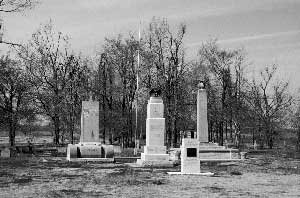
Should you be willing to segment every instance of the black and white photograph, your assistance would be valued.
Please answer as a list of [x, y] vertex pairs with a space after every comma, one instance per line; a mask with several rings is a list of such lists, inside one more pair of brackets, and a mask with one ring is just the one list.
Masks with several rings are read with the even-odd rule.
[[0, 0], [0, 198], [7, 198], [187, 198], [279, 198], [300, 197], [300, 0]]

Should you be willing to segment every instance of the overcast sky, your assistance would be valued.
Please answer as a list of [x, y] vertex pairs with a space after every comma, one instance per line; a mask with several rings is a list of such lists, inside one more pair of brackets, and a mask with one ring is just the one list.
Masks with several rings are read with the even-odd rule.
[[4, 39], [13, 42], [26, 42], [42, 23], [47, 23], [51, 17], [56, 28], [71, 37], [72, 47], [77, 51], [81, 51], [87, 55], [93, 55], [96, 49], [99, 49], [105, 36], [115, 36], [120, 33], [126, 34], [130, 31], [137, 33], [140, 20], [142, 24], [144, 30], [153, 16], [167, 18], [171, 25], [175, 26], [183, 22], [187, 24], [187, 35], [185, 39], [185, 45], [189, 58], [196, 58], [197, 51], [202, 43], [210, 39], [218, 38], [220, 46], [227, 48], [243, 47], [247, 53], [248, 62], [252, 64], [249, 72], [262, 69], [265, 65], [278, 64], [281, 78], [290, 81], [292, 87], [299, 88], [300, 82], [300, 0], [295, 0], [41, 0], [40, 4], [33, 9], [21, 14], [1, 14], [4, 20], [5, 30]]

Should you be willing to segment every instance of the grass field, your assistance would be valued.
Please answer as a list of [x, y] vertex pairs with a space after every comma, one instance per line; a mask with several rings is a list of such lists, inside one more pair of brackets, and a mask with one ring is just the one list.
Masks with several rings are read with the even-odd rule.
[[291, 154], [284, 154], [284, 152], [274, 150], [274, 151], [262, 154], [250, 154], [248, 159], [242, 162], [230, 163], [220, 163], [216, 164], [212, 163], [201, 164], [202, 172], [209, 171], [214, 172], [215, 176], [211, 177], [201, 176], [176, 176], [167, 174], [168, 171], [180, 171], [180, 166], [169, 169], [149, 169], [140, 168], [134, 169], [122, 164], [69, 163], [63, 158], [22, 158], [0, 159], [0, 197], [300, 197], [300, 158], [291, 158]]

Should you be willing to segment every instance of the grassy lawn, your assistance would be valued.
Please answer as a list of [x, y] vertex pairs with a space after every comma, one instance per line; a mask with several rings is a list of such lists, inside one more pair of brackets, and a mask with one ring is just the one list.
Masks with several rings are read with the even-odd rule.
[[300, 197], [300, 160], [286, 155], [279, 151], [274, 151], [266, 154], [251, 154], [248, 159], [242, 162], [232, 163], [207, 163], [201, 164], [202, 172], [209, 171], [216, 173], [214, 177], [196, 176], [168, 175], [167, 171], [180, 171], [180, 166], [169, 169], [156, 169], [130, 168], [123, 164], [71, 163], [67, 162], [64, 158], [24, 158], [0, 159], [0, 197]]

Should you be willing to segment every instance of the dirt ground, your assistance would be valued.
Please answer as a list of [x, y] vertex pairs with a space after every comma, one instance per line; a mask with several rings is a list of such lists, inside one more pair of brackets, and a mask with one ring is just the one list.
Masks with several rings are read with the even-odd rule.
[[8, 159], [0, 159], [0, 197], [113, 197], [211, 197], [300, 197], [300, 159], [280, 155], [276, 152], [265, 154], [256, 154], [249, 155], [247, 160], [241, 162], [213, 163], [208, 163], [200, 164], [203, 172], [209, 171], [215, 173], [213, 177], [201, 176], [167, 175], [167, 171], [180, 171], [180, 166], [169, 169], [152, 169], [132, 168], [120, 163], [107, 164], [87, 163], [69, 163], [63, 158], [35, 158], [35, 157]]

